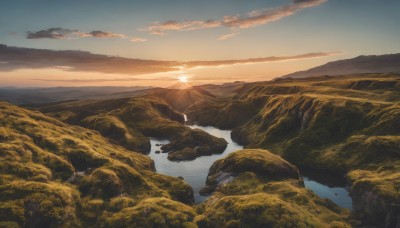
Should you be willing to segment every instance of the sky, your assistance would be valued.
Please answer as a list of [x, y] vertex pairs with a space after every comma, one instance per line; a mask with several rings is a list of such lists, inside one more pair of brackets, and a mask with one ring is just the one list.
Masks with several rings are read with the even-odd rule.
[[[0, 49], [0, 86], [109, 86], [134, 86], [139, 85], [168, 86], [176, 83], [177, 79], [184, 77], [193, 84], [216, 83], [239, 81], [261, 81], [317, 66], [332, 61], [355, 57], [359, 55], [374, 55], [400, 53], [400, 13], [400, 1], [396, 0], [204, 0], [200, 1], [186, 0], [156, 0], [150, 1], [126, 0], [0, 0], [0, 43], [24, 51], [17, 59], [4, 49]], [[36, 53], [31, 49], [66, 50], [77, 50], [103, 55], [99, 63], [96, 56], [84, 55], [83, 60], [75, 61], [76, 53], [51, 51]], [[26, 58], [26, 53], [38, 55]]]

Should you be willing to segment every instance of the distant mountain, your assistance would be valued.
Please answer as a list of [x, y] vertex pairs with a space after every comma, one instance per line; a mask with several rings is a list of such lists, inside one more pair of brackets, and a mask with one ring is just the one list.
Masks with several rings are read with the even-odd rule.
[[0, 100], [19, 105], [31, 105], [49, 103], [72, 100], [95, 99], [108, 99], [130, 97], [144, 94], [155, 87], [136, 86], [130, 87], [111, 87], [61, 87], [39, 88], [28, 88], [6, 87], [0, 87]]
[[360, 73], [400, 73], [400, 53], [398, 54], [380, 55], [360, 56], [352, 59], [348, 59], [331, 62], [324, 65], [309, 69], [310, 70], [296, 72], [284, 76], [281, 78], [302, 78], [314, 76], [329, 75], [359, 74]]

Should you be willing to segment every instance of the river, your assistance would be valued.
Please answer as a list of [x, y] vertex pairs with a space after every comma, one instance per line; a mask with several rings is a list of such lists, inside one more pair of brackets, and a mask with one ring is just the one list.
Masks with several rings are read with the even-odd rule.
[[[208, 198], [208, 196], [202, 196], [198, 193], [203, 186], [204, 188], [209, 169], [215, 161], [222, 158], [235, 151], [243, 149], [244, 147], [232, 141], [230, 133], [230, 130], [221, 130], [216, 127], [191, 125], [191, 129], [201, 129], [214, 136], [225, 139], [229, 144], [223, 153], [210, 156], [202, 156], [192, 161], [172, 162], [167, 159], [168, 153], [155, 153], [160, 150], [161, 145], [169, 143], [169, 140], [151, 139], [151, 151], [149, 155], [154, 161], [157, 172], [167, 175], [176, 177], [180, 176], [184, 178], [185, 181], [193, 187], [195, 200], [196, 203], [200, 203]], [[303, 175], [305, 186], [310, 189], [316, 194], [322, 198], [328, 198], [338, 205], [345, 208], [352, 209], [352, 201], [347, 190], [340, 184], [325, 183], [323, 178], [315, 178], [309, 173], [311, 175]], [[329, 181], [330, 176], [325, 179]]]

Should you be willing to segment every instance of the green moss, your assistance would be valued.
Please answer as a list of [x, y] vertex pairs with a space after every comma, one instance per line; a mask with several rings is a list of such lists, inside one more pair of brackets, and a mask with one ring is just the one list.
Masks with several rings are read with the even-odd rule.
[[168, 155], [168, 159], [172, 161], [183, 161], [192, 160], [196, 159], [198, 155], [196, 151], [196, 150], [193, 149], [189, 147], [187, 147], [182, 150], [170, 152]]
[[133, 207], [138, 202], [150, 197], [166, 197], [182, 201], [189, 204], [193, 202], [193, 192], [190, 186], [177, 178], [169, 177], [154, 173], [154, 163], [151, 159], [144, 155], [130, 151], [111, 143], [105, 138], [94, 131], [66, 124], [38, 113], [13, 106], [6, 103], [0, 103], [0, 148], [2, 152], [0, 156], [0, 221], [10, 221], [6, 224], [17, 224], [21, 226], [46, 227], [79, 227], [102, 226], [106, 219], [126, 208]]
[[17, 224], [19, 223], [6, 221], [1, 221], [0, 224], [0, 228], [18, 228], [21, 227]]
[[309, 190], [303, 187], [303, 182], [300, 178], [297, 168], [281, 158], [265, 150], [242, 150], [233, 153], [223, 159], [216, 161], [210, 169], [207, 184], [213, 186], [215, 191], [211, 197], [200, 206], [198, 210], [203, 215], [196, 217], [196, 222], [199, 227], [323, 227], [327, 227], [340, 224], [344, 227], [350, 227], [347, 222], [348, 211], [341, 209], [329, 200], [321, 199]]
[[[279, 197], [273, 194], [261, 193], [256, 194], [235, 196], [224, 196], [208, 207], [203, 217], [197, 219], [196, 221], [199, 227], [224, 227], [230, 225], [238, 227], [319, 227], [332, 225], [342, 221], [343, 221], [343, 218], [331, 212], [323, 211], [323, 213], [316, 211], [310, 211], [300, 205], [288, 203], [283, 200]], [[343, 222], [343, 227], [351, 227], [344, 222]]]
[[114, 171], [102, 168], [97, 168], [99, 169], [94, 170], [90, 175], [86, 176], [82, 182], [81, 188], [83, 192], [89, 192], [98, 197], [103, 197], [107, 198], [119, 195], [122, 191], [123, 186], [121, 181]]
[[47, 184], [34, 182], [20, 181], [9, 184], [0, 186], [0, 201], [5, 203], [2, 207], [2, 211], [6, 213], [1, 215], [7, 216], [6, 220], [11, 220], [20, 224], [28, 224], [31, 226], [38, 227], [59, 226], [60, 224], [69, 225], [77, 225], [79, 222], [76, 216], [76, 207], [80, 202], [79, 194], [73, 189], [55, 183]]
[[[171, 108], [167, 102], [159, 98], [159, 94], [153, 93], [145, 96], [126, 99], [120, 99], [100, 101], [90, 101], [66, 102], [41, 108], [41, 110], [49, 114], [60, 118], [65, 122], [77, 124], [99, 131], [102, 135], [110, 139], [114, 142], [130, 150], [146, 153], [150, 151], [150, 142], [148, 137], [162, 138], [172, 141], [162, 149], [169, 151], [173, 151], [182, 150], [187, 147], [194, 149], [196, 147], [201, 147], [198, 152], [198, 156], [207, 155], [215, 153], [222, 153], [225, 149], [227, 144], [224, 139], [214, 137], [203, 131], [195, 130], [183, 125], [184, 121], [182, 114]], [[74, 112], [74, 115], [69, 115], [63, 120], [64, 115], [56, 115], [67, 110]], [[171, 96], [161, 96], [166, 99]], [[172, 93], [181, 92], [178, 90]]]
[[358, 170], [351, 171], [347, 176], [352, 184], [351, 190], [354, 210], [356, 214], [364, 223], [377, 225], [384, 224], [388, 227], [395, 226], [398, 213], [396, 208], [400, 203], [400, 173], [392, 170], [398, 170], [400, 167], [391, 167], [385, 164], [376, 171]]
[[120, 211], [125, 208], [132, 207], [135, 205], [136, 205], [136, 201], [131, 198], [127, 197], [115, 197], [110, 200], [110, 203], [108, 207], [110, 211], [112, 211], [116, 212]]
[[150, 198], [139, 202], [135, 207], [127, 208], [107, 219], [106, 223], [106, 227], [186, 227], [192, 223], [195, 217], [195, 213], [194, 209], [186, 205], [173, 201], [169, 200], [165, 198]]
[[162, 175], [156, 173], [152, 173], [148, 176], [156, 186], [167, 191], [171, 198], [171, 199], [190, 205], [194, 204], [194, 199], [193, 190], [191, 186], [189, 184], [182, 180], [178, 178]]
[[238, 174], [244, 172], [252, 172], [260, 176], [265, 177], [269, 179], [275, 180], [284, 179], [290, 178], [299, 179], [299, 173], [297, 168], [289, 163], [278, 156], [273, 154], [266, 150], [246, 149], [248, 150], [241, 150], [230, 154], [225, 158], [217, 161], [210, 167], [209, 176], [207, 182], [213, 182], [212, 179], [216, 179], [214, 175], [218, 176], [221, 172], [228, 173]]

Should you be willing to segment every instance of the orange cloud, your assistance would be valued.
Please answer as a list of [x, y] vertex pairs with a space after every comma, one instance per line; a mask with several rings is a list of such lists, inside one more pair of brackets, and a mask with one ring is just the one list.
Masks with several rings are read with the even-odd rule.
[[298, 55], [290, 56], [279, 56], [281, 57], [276, 56], [257, 58], [253, 58], [237, 60], [224, 60], [202, 61], [193, 61], [187, 62], [186, 61], [185, 66], [189, 68], [193, 67], [210, 66], [221, 66], [228, 65], [241, 64], [252, 63], [273, 62], [282, 61], [293, 60], [297, 60], [314, 58], [325, 57], [340, 54], [340, 52], [329, 52], [327, 53], [323, 52], [319, 52], [317, 53], [310, 53]]
[[237, 16], [239, 15], [231, 16], [232, 15], [225, 16], [220, 20], [210, 20], [200, 21], [202, 20], [184, 21], [180, 22], [172, 20], [160, 23], [161, 22], [157, 22], [150, 26], [140, 30], [149, 32], [150, 34], [159, 35], [164, 35], [168, 31], [187, 31], [221, 27], [223, 26], [226, 27], [243, 29], [263, 25], [275, 21], [279, 20], [283, 18], [294, 14], [306, 8], [317, 6], [327, 1], [328, 0], [293, 0], [291, 4], [275, 8], [256, 10], [252, 11], [246, 16]]
[[133, 42], [138, 43], [142, 42], [146, 42], [148, 40], [140, 37], [131, 37], [130, 41]]
[[225, 40], [230, 39], [238, 35], [240, 33], [234, 32], [232, 33], [230, 33], [222, 35], [217, 39], [221, 41]]
[[213, 28], [221, 26], [221, 22], [212, 20], [200, 21], [187, 21], [179, 22], [171, 20], [161, 23], [157, 22], [150, 26], [144, 29], [140, 29], [143, 31], [146, 31], [154, 35], [164, 35], [166, 30], [167, 31], [187, 31], [203, 29]]
[[184, 69], [207, 66], [210, 67], [239, 64], [269, 62], [291, 60], [296, 60], [323, 57], [338, 54], [337, 52], [328, 53], [322, 52], [316, 53], [312, 53], [290, 56], [274, 56], [258, 58], [231, 60], [184, 61], [162, 61], [134, 59], [94, 54], [89, 52], [77, 51], [61, 51], [34, 49], [13, 47], [9, 47], [5, 45], [0, 45], [0, 71], [11, 71], [21, 69], [40, 69], [47, 68], [60, 69], [66, 71], [74, 71], [97, 72], [113, 74], [137, 75], [178, 71]]

